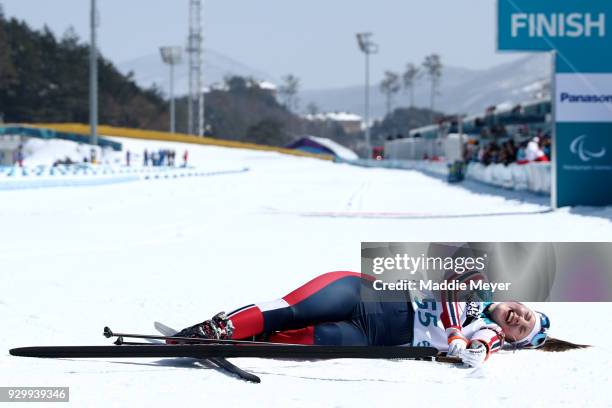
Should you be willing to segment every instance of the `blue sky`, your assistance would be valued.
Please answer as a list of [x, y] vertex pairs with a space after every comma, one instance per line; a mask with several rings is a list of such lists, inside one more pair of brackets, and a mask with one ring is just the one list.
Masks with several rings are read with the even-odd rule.
[[[381, 51], [372, 61], [372, 78], [380, 78], [384, 70], [402, 70], [407, 62], [420, 63], [427, 54], [437, 51], [445, 64], [470, 68], [484, 68], [518, 58], [519, 54], [500, 54], [495, 51], [495, 0], [380, 0], [374, 1], [352, 0], [312, 0], [299, 2], [283, 0], [205, 0], [204, 14], [206, 46], [278, 78], [290, 72], [301, 78], [303, 88], [322, 88], [347, 86], [361, 84], [363, 75], [363, 58], [357, 48], [355, 32], [372, 31]], [[117, 63], [157, 52], [160, 45], [185, 45], [188, 26], [188, 0], [98, 0], [100, 16], [99, 46], [105, 56]], [[59, 36], [72, 25], [83, 39], [89, 38], [89, 0], [0, 0], [6, 16], [24, 19], [33, 27], [40, 28], [46, 23]]]

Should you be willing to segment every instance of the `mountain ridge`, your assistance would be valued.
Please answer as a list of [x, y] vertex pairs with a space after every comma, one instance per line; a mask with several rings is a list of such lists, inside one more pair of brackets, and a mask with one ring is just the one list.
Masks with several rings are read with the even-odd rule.
[[[435, 110], [451, 113], [473, 114], [482, 112], [490, 105], [513, 104], [535, 99], [543, 93], [548, 86], [551, 67], [549, 55], [536, 53], [486, 69], [472, 69], [452, 66], [444, 67], [440, 93], [436, 98]], [[346, 111], [362, 115], [364, 111], [364, 85], [300, 90], [298, 95], [302, 111], [311, 103], [316, 105], [320, 111]], [[250, 66], [214, 50], [206, 50], [205, 55], [204, 80], [206, 85], [221, 83], [226, 76], [235, 75], [263, 80], [279, 84], [278, 79], [262, 70]], [[155, 83], [167, 96], [169, 85], [169, 68], [163, 64], [158, 54], [148, 54], [116, 65], [124, 75], [132, 71], [136, 82], [142, 86], [150, 87]], [[370, 93], [370, 116], [374, 118], [383, 118], [386, 112], [385, 96], [380, 92], [377, 78], [373, 78]], [[426, 77], [421, 77], [417, 82], [415, 90], [415, 107], [429, 107], [430, 87]], [[176, 68], [175, 91], [176, 96], [186, 95], [188, 90], [188, 75], [185, 55], [183, 64]], [[402, 89], [394, 98], [394, 107], [405, 107], [409, 105], [409, 94]]]
[[[483, 112], [489, 105], [514, 104], [537, 98], [548, 86], [551, 69], [550, 56], [546, 54], [531, 54], [514, 61], [505, 63], [486, 69], [477, 70], [458, 67], [444, 67], [440, 93], [436, 98], [435, 109], [449, 113], [460, 113], [471, 114]], [[330, 89], [305, 90], [300, 93], [302, 104], [314, 103], [323, 111], [347, 111], [361, 114], [364, 110], [364, 86], [360, 85]], [[373, 118], [382, 118], [385, 114], [385, 96], [379, 91], [379, 87], [376, 82], [370, 89], [370, 111]], [[420, 78], [415, 89], [415, 107], [429, 107], [430, 85], [426, 78]], [[408, 106], [409, 94], [403, 90], [395, 96], [394, 108]]]
[[[224, 77], [228, 75], [235, 75], [273, 82], [279, 82], [273, 76], [261, 70], [251, 67], [215, 50], [207, 49], [204, 54], [204, 85], [209, 85], [223, 82]], [[155, 85], [167, 95], [169, 88], [169, 67], [163, 63], [159, 53], [151, 53], [115, 64], [125, 76], [131, 71], [134, 75], [134, 80], [140, 85], [147, 88]], [[184, 97], [188, 92], [188, 55], [183, 52], [183, 60], [175, 69], [175, 95]]]

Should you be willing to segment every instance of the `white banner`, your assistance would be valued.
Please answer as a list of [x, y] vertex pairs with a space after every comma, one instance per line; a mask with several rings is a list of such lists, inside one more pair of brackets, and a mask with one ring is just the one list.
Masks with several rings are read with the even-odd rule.
[[556, 82], [555, 86], [556, 94], [556, 118], [558, 122], [612, 122], [612, 74], [594, 74], [572, 73], [563, 73], [561, 74], [556, 74]]

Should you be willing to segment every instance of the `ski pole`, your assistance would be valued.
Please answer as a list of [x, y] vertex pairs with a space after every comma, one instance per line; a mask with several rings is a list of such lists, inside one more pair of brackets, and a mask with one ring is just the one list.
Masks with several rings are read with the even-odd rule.
[[[103, 334], [107, 338], [115, 337], [122, 338], [129, 338], [146, 339], [161, 340], [182, 341], [191, 343], [214, 344], [234, 344], [257, 345], [279, 345], [277, 343], [243, 340], [219, 339], [194, 338], [190, 337], [178, 337], [172, 336], [150, 335], [140, 334], [118, 333], [114, 333], [108, 326], [104, 328]], [[291, 346], [306, 346], [303, 344], [294, 344], [284, 343], [284, 345]]]

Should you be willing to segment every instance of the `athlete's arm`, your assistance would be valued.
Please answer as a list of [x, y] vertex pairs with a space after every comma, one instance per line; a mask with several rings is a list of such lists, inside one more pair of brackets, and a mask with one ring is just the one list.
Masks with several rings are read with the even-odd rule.
[[[469, 346], [469, 342], [463, 333], [462, 326], [462, 302], [458, 302], [459, 298], [457, 291], [440, 291], [442, 311], [440, 317], [446, 332], [449, 348], [448, 355], [458, 355]], [[446, 274], [445, 280], [449, 282], [455, 280], [463, 283], [467, 283], [471, 281], [482, 281], [487, 279], [478, 271], [472, 271], [462, 274], [451, 272]]]
[[[461, 315], [459, 302], [451, 301], [445, 301], [441, 302], [442, 310], [440, 317], [446, 333], [448, 346], [449, 346], [447, 354], [450, 356], [458, 356], [467, 346], [468, 340], [463, 333], [460, 318]], [[449, 292], [442, 296], [445, 297], [449, 295]]]
[[503, 335], [501, 335], [501, 331], [491, 326], [486, 326], [481, 329], [475, 332], [470, 338], [468, 344], [469, 348], [474, 342], [478, 342], [482, 344], [486, 347], [486, 356], [485, 361], [493, 353], [498, 351], [502, 348], [504, 340], [503, 339]]

